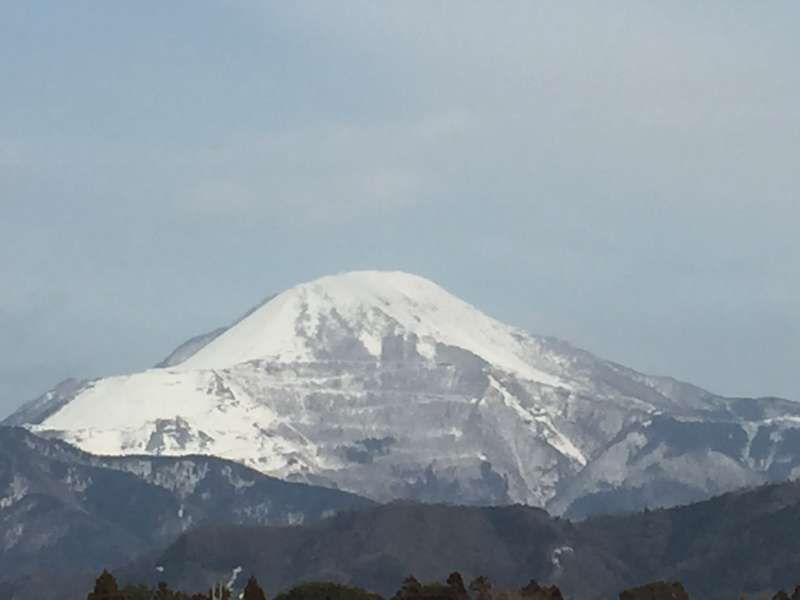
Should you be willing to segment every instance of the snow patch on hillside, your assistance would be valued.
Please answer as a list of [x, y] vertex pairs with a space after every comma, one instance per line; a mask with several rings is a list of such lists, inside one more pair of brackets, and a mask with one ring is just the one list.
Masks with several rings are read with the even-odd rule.
[[0, 499], [0, 509], [5, 509], [11, 507], [25, 497], [30, 489], [27, 481], [15, 474], [4, 494]]
[[572, 441], [555, 427], [551, 419], [543, 412], [537, 412], [524, 408], [517, 398], [506, 390], [493, 376], [489, 377], [491, 387], [498, 392], [506, 405], [514, 410], [525, 423], [531, 423], [535, 422], [541, 426], [541, 430], [537, 428], [533, 432], [538, 433], [542, 431], [546, 440], [563, 455], [575, 461], [582, 466], [587, 465], [587, 459]]

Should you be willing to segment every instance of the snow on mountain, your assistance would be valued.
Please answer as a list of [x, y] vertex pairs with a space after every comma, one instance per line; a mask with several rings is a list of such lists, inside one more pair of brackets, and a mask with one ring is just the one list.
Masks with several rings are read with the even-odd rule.
[[491, 318], [422, 277], [399, 272], [352, 272], [341, 275], [325, 277], [309, 283], [299, 285], [277, 296], [187, 359], [181, 366], [187, 369], [214, 369], [228, 367], [252, 360], [267, 360], [279, 362], [311, 362], [333, 358], [377, 359], [382, 356], [384, 340], [394, 335], [417, 336], [417, 353], [430, 360], [435, 357], [437, 344], [451, 345], [473, 353], [493, 365], [526, 378], [552, 385], [568, 385], [564, 381], [540, 368], [531, 359], [539, 356], [541, 349], [530, 336]]
[[[800, 454], [791, 446], [800, 408], [789, 401], [725, 399], [673, 379], [643, 375], [552, 338], [534, 336], [489, 317], [424, 278], [403, 273], [367, 271], [320, 278], [274, 296], [228, 328], [189, 341], [156, 369], [68, 386], [21, 409], [8, 422], [25, 423], [35, 431], [61, 438], [91, 452], [115, 455], [138, 453], [173, 455], [200, 453], [233, 459], [273, 476], [337, 487], [382, 500], [406, 497], [420, 500], [477, 503], [526, 502], [564, 512], [626, 507], [647, 502], [655, 489], [664, 504], [791, 472]], [[711, 439], [701, 443], [693, 423], [718, 424], [703, 431]], [[729, 435], [745, 445], [724, 444], [716, 437]]]

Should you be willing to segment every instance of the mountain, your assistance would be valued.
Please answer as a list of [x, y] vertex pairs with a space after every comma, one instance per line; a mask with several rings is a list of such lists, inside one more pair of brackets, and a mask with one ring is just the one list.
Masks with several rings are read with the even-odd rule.
[[140, 555], [170, 543], [189, 528], [199, 524], [224, 523], [285, 525], [317, 520], [342, 510], [364, 508], [372, 505], [371, 501], [339, 491], [276, 480], [239, 464], [211, 457], [99, 457], [86, 454], [60, 441], [40, 439], [21, 428], [0, 427], [0, 585], [35, 578], [41, 574], [51, 577], [56, 573], [92, 573], [109, 564], [123, 564]]
[[245, 577], [254, 572], [269, 594], [303, 581], [330, 580], [362, 586], [390, 597], [410, 572], [422, 581], [444, 581], [450, 572], [458, 569], [468, 580], [479, 574], [488, 575], [496, 589], [518, 587], [533, 579], [557, 584], [569, 599], [600, 600], [617, 597], [620, 590], [657, 580], [681, 580], [692, 598], [719, 600], [746, 597], [770, 598], [777, 589], [793, 589], [800, 580], [800, 538], [792, 533], [800, 515], [800, 482], [791, 482], [731, 493], [692, 505], [619, 516], [593, 517], [578, 523], [551, 517], [543, 510], [527, 507], [466, 507], [394, 503], [355, 513], [342, 513], [330, 519], [300, 527], [216, 527], [190, 531], [169, 548], [136, 566], [119, 571], [125, 580], [152, 580], [152, 564], [164, 569], [159, 575], [175, 588], [200, 591], [216, 580], [228, 581], [235, 568]]
[[481, 504], [526, 503], [571, 516], [689, 502], [741, 486], [782, 479], [800, 473], [800, 404], [786, 400], [725, 398], [670, 378], [644, 375], [553, 338], [533, 335], [490, 318], [427, 279], [403, 273], [366, 271], [326, 277], [297, 286], [268, 299], [231, 326], [190, 340], [154, 369], [128, 375], [62, 384], [8, 418], [6, 424], [23, 425], [42, 435], [60, 438], [96, 454], [213, 455], [235, 460], [272, 476], [340, 488], [381, 501], [402, 498], [424, 501]]

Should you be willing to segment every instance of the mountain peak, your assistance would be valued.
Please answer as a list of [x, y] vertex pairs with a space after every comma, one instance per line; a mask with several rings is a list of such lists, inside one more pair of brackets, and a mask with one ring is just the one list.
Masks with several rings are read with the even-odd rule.
[[417, 355], [422, 359], [435, 359], [439, 347], [456, 347], [498, 367], [526, 378], [552, 385], [568, 385], [539, 367], [530, 359], [543, 351], [532, 336], [489, 317], [428, 279], [401, 271], [355, 271], [321, 278], [295, 286], [277, 295], [186, 360], [180, 367], [190, 369], [219, 369], [255, 360], [286, 363], [311, 363], [330, 360], [345, 361], [373, 361], [387, 358], [398, 343], [408, 348], [403, 356]]
[[306, 287], [310, 286], [318, 288], [335, 287], [352, 289], [354, 293], [367, 290], [385, 290], [389, 289], [404, 290], [408, 292], [418, 292], [425, 288], [441, 288], [433, 281], [417, 274], [399, 270], [353, 270], [320, 277], [314, 280], [300, 284], [294, 287]]

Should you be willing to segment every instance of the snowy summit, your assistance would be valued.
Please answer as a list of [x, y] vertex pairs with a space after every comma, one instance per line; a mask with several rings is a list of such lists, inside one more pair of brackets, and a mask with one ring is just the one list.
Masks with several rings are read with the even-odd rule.
[[[425, 278], [401, 272], [359, 271], [317, 279], [279, 293], [231, 326], [194, 338], [179, 348], [159, 367], [135, 374], [64, 384], [18, 410], [5, 423], [23, 424], [40, 433], [61, 438], [96, 454], [206, 454], [236, 460], [273, 476], [337, 487], [381, 500], [400, 498], [453, 502], [496, 503], [523, 502], [573, 514], [590, 511], [594, 503], [655, 504], [647, 494], [669, 482], [675, 497], [659, 495], [669, 504], [773, 477], [770, 470], [796, 464], [781, 457], [782, 432], [798, 425], [800, 410], [792, 403], [778, 405], [755, 401], [750, 411], [740, 411], [736, 402], [671, 379], [647, 376], [599, 358], [553, 338], [538, 337], [495, 320]], [[753, 441], [762, 431], [768, 433], [774, 459], [758, 461], [752, 454]], [[717, 442], [720, 436], [739, 444]]]
[[492, 319], [427, 279], [403, 272], [357, 271], [322, 278], [296, 286], [276, 296], [184, 362], [182, 366], [189, 369], [223, 368], [253, 360], [308, 363], [329, 360], [379, 360], [391, 351], [391, 342], [399, 338], [416, 340], [416, 352], [428, 359], [435, 358], [437, 344], [451, 345], [466, 350], [497, 366], [522, 376], [553, 385], [565, 385], [559, 378], [535, 368], [530, 358], [539, 350], [523, 332]]

